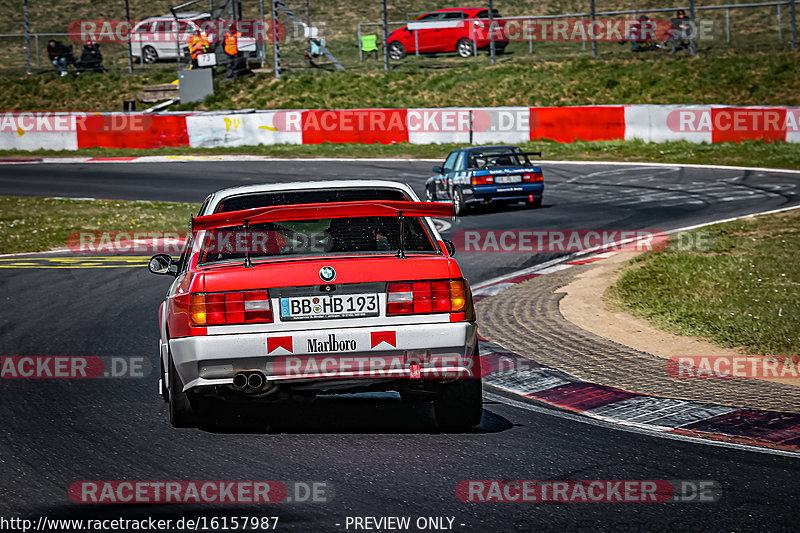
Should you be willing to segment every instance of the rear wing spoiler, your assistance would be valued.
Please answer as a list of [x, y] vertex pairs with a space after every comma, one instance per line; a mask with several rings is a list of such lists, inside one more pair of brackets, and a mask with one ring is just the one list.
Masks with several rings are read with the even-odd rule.
[[490, 155], [499, 157], [504, 155], [525, 156], [530, 156], [541, 157], [543, 153], [539, 152], [521, 152], [509, 151], [508, 153], [496, 154], [485, 154], [482, 152], [470, 152], [470, 157], [484, 157]]
[[393, 201], [353, 201], [349, 202], [305, 204], [275, 206], [219, 213], [192, 218], [192, 232], [203, 230], [235, 226], [248, 226], [256, 223], [299, 220], [380, 216], [415, 217], [455, 217], [454, 204], [444, 203]]

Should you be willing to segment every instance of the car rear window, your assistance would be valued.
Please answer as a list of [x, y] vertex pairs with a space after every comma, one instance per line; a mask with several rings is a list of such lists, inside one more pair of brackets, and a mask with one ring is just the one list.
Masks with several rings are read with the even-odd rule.
[[[209, 230], [199, 260], [200, 264], [244, 259], [248, 254], [251, 260], [281, 256], [296, 256], [372, 254], [395, 253], [400, 247], [400, 222], [395, 216], [366, 217], [302, 220], [272, 222], [252, 224], [247, 231], [240, 226]], [[405, 219], [403, 249], [408, 253], [435, 253], [436, 249], [419, 218], [409, 217]]]
[[[477, 18], [484, 19], [488, 19], [489, 17], [489, 11], [487, 10], [481, 10], [476, 16]], [[492, 10], [493, 18], [502, 18], [498, 10]]]
[[401, 190], [384, 188], [367, 189], [363, 188], [343, 188], [341, 189], [313, 189], [293, 191], [263, 192], [235, 196], [225, 199], [217, 205], [215, 212], [226, 212], [280, 205], [361, 201], [382, 200], [411, 201]]

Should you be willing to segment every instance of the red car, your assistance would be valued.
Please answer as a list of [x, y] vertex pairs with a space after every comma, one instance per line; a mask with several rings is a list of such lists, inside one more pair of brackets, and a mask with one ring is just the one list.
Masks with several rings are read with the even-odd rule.
[[220, 191], [209, 197], [192, 223], [192, 234], [179, 260], [160, 253], [151, 259], [150, 272], [176, 277], [160, 309], [161, 343], [161, 394], [169, 404], [170, 420], [177, 428], [207, 423], [206, 415], [241, 403], [258, 405], [339, 392], [388, 390], [400, 392], [402, 399], [432, 401], [437, 422], [444, 429], [464, 429], [480, 422], [482, 409], [476, 321], [470, 288], [454, 258], [454, 246], [439, 235], [429, 216], [453, 216], [452, 204], [422, 203], [410, 188], [397, 182], [353, 180], [239, 187]]
[[[402, 59], [408, 54], [416, 53], [418, 48], [420, 53], [430, 53], [455, 52], [462, 57], [474, 56], [475, 48], [488, 49], [490, 45], [489, 24], [489, 13], [487, 8], [450, 8], [439, 10], [423, 15], [411, 23], [390, 33], [387, 40], [389, 58], [397, 60]], [[495, 21], [495, 41], [496, 53], [503, 53], [508, 43], [504, 30], [504, 21]], [[493, 18], [498, 20], [501, 16], [497, 10], [493, 10]]]

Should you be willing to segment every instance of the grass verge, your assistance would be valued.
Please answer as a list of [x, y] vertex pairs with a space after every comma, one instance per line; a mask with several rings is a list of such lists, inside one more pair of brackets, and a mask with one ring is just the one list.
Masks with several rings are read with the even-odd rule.
[[[797, 52], [735, 53], [718, 57], [631, 56], [629, 52], [621, 57], [598, 61], [586, 58], [552, 61], [534, 57], [505, 58], [496, 66], [488, 66], [485, 57], [465, 59], [449, 58], [435, 68], [405, 65], [403, 70], [364, 72], [338, 72], [327, 75], [301, 74], [276, 79], [268, 72], [226, 83], [215, 82], [215, 94], [201, 103], [176, 106], [171, 110], [216, 110], [254, 108], [260, 109], [393, 108], [465, 106], [551, 106], [609, 104], [655, 104], [800, 105], [800, 65]], [[166, 66], [139, 76], [116, 73], [61, 77], [53, 70], [34, 76], [21, 76], [17, 73], [0, 73], [0, 78], [6, 90], [0, 92], [0, 110], [59, 110], [122, 111], [122, 101], [133, 100], [144, 85], [175, 80], [175, 70]]]
[[[551, 141], [534, 141], [521, 145], [525, 150], [541, 151], [544, 159], [583, 161], [616, 161], [673, 163], [678, 164], [706, 164], [800, 169], [800, 143], [767, 143], [756, 141], [738, 143], [699, 144], [682, 141], [651, 143], [635, 140], [631, 141], [616, 141], [559, 143]], [[198, 155], [251, 154], [276, 157], [298, 157], [421, 158], [443, 159], [452, 150], [466, 145], [457, 144], [429, 145], [417, 145], [402, 143], [388, 145], [372, 144], [326, 144], [317, 145], [268, 145], [216, 148], [190, 148], [186, 147], [137, 150], [96, 148], [73, 151], [60, 151], [40, 150], [32, 151], [0, 150], [0, 156], [12, 158], [49, 157], [107, 157], [161, 155]]]
[[624, 269], [616, 284], [609, 288], [607, 295], [624, 310], [647, 319], [656, 326], [672, 333], [699, 337], [724, 347], [743, 347], [748, 353], [771, 355], [800, 355], [800, 299], [797, 294], [800, 283], [800, 270], [796, 266], [800, 251], [800, 209], [762, 216], [707, 227], [696, 231], [711, 232], [715, 241], [712, 249], [704, 252], [665, 252], [639, 255]]
[[156, 202], [85, 200], [0, 196], [0, 253], [32, 252], [65, 247], [70, 233], [76, 231], [175, 231], [187, 229], [191, 215], [197, 212], [199, 204]]

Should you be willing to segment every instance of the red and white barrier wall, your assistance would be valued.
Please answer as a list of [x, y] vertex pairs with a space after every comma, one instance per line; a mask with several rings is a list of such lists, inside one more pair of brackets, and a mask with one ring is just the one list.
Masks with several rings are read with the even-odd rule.
[[32, 150], [37, 149], [70, 150], [89, 147], [129, 148], [250, 146], [264, 144], [377, 143], [387, 144], [405, 142], [416, 144], [443, 143], [521, 143], [529, 140], [548, 139], [560, 142], [639, 139], [649, 142], [680, 140], [711, 143], [750, 140], [800, 142], [800, 107], [747, 107], [680, 105], [611, 105], [607, 106], [379, 109], [333, 110], [277, 110], [271, 111], [143, 114], [66, 112], [0, 112], [0, 149]]

